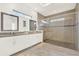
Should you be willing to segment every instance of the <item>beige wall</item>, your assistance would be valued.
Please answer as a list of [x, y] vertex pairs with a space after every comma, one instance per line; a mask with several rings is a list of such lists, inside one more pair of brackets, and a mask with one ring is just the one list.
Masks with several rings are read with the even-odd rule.
[[76, 23], [75, 30], [76, 28], [75, 32], [76, 30], [75, 36], [76, 34], [75, 41], [75, 45], [78, 50], [79, 50], [79, 4], [78, 2], [75, 9], [76, 13], [75, 11], [76, 15]]
[[[54, 24], [58, 25], [57, 24], [59, 25], [62, 24], [62, 26], [60, 27], [45, 27], [43, 28], [44, 32], [44, 39], [48, 39], [58, 41], [70, 43], [74, 43], [74, 34], [75, 36], [74, 31], [74, 26], [72, 25], [75, 25], [75, 10], [72, 10], [68, 11], [54, 15], [46, 17], [47, 18], [45, 19], [50, 18], [49, 20], [57, 19], [62, 18], [66, 19], [63, 21], [58, 21], [60, 22]], [[70, 25], [72, 26], [68, 26], [64, 27], [64, 25]]]

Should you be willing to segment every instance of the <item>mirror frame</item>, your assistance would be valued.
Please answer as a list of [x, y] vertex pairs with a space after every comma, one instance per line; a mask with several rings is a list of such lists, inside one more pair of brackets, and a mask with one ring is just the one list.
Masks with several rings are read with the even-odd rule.
[[[2, 12], [1, 13], [1, 31], [19, 31], [19, 17], [14, 15]], [[4, 22], [3, 23], [4, 18], [3, 15], [7, 15], [10, 16], [18, 18], [17, 19], [17, 30], [6, 30], [3, 28], [4, 24], [3, 26]]]

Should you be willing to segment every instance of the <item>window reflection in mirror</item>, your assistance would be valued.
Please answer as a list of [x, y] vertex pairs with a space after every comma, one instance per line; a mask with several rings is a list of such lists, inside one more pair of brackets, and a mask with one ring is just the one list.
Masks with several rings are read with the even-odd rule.
[[26, 27], [26, 21], [23, 21], [23, 27]]

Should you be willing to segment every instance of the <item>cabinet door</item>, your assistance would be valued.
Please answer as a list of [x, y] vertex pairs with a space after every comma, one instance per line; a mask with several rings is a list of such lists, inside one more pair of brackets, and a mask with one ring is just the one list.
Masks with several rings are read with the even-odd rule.
[[28, 35], [28, 37], [30, 45], [32, 45], [36, 44], [40, 42], [42, 42], [43, 38], [42, 34], [35, 34], [31, 35]]
[[14, 38], [14, 42], [15, 46], [14, 47], [14, 51], [17, 52], [25, 48], [26, 48], [26, 36], [24, 35], [20, 35], [22, 36], [15, 36]]
[[13, 39], [10, 37], [6, 37], [4, 38], [0, 38], [0, 56], [3, 55], [1, 56], [11, 55], [13, 52], [13, 44], [12, 46]]
[[14, 44], [13, 42], [14, 46], [14, 49], [13, 50], [15, 53], [19, 51], [32, 46], [40, 42], [42, 42], [42, 34], [34, 34], [32, 35], [27, 35], [15, 36], [13, 40]]

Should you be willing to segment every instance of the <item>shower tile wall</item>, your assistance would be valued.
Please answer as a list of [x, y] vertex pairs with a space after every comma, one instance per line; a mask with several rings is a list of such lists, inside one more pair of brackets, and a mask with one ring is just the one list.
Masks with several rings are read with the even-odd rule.
[[[56, 15], [51, 18], [52, 20], [58, 18], [64, 18], [66, 20], [55, 22], [54, 22], [51, 24], [56, 26], [46, 27], [43, 28], [44, 32], [44, 40], [49, 39], [47, 40], [52, 40], [62, 42], [68, 43], [75, 44], [74, 39], [75, 41], [75, 33], [74, 35], [75, 29], [74, 31], [75, 27], [74, 29], [75, 25], [75, 11], [72, 11], [71, 13], [71, 10], [69, 14], [69, 10], [68, 13], [60, 14]], [[66, 15], [65, 16], [65, 14], [66, 14]]]
[[74, 31], [76, 31], [75, 36], [76, 34], [75, 41], [75, 45], [78, 50], [79, 50], [79, 3], [77, 3], [76, 8], [76, 13], [75, 11], [76, 15], [76, 27], [75, 25], [76, 30]]

